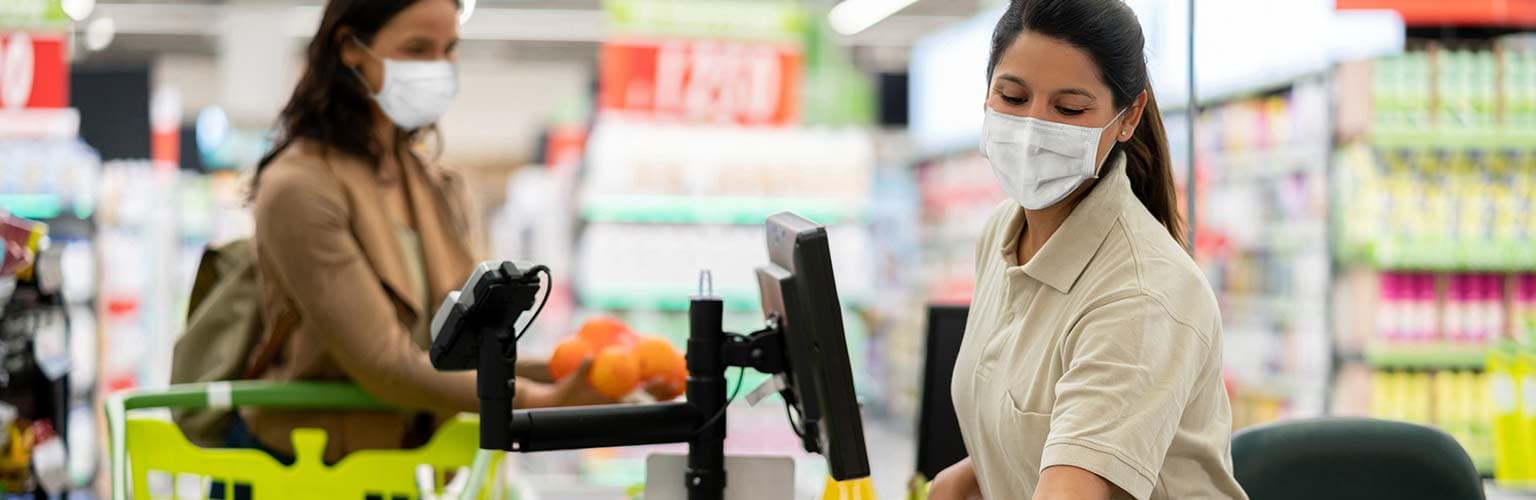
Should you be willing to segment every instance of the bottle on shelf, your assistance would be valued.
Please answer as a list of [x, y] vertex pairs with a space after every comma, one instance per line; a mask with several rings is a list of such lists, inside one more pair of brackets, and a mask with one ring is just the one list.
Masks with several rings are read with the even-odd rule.
[[1512, 318], [1516, 341], [1528, 345], [1536, 343], [1536, 274], [1524, 274], [1517, 277], [1517, 281], [1513, 316]]
[[1403, 276], [1392, 273], [1383, 273], [1380, 277], [1380, 285], [1378, 307], [1376, 319], [1378, 340], [1390, 343], [1403, 341], [1401, 327], [1405, 313], [1403, 309]]
[[1415, 334], [1414, 340], [1422, 342], [1429, 342], [1438, 340], [1439, 334], [1437, 326], [1435, 277], [1431, 274], [1419, 274], [1414, 277], [1413, 305], [1414, 309], [1412, 330]]
[[1466, 338], [1471, 324], [1470, 318], [1472, 308], [1469, 304], [1470, 298], [1470, 287], [1466, 276], [1454, 274], [1447, 277], [1447, 294], [1444, 311], [1445, 322], [1443, 328], [1448, 340], [1459, 342]]
[[1485, 277], [1485, 282], [1483, 290], [1483, 303], [1482, 307], [1484, 318], [1483, 329], [1479, 337], [1473, 340], [1485, 344], [1504, 337], [1506, 317], [1504, 279], [1501, 275], [1490, 274]]

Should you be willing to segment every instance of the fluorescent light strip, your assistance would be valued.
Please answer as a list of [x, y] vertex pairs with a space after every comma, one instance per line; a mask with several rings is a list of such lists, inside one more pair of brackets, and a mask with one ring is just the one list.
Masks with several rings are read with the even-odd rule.
[[828, 20], [833, 30], [843, 35], [853, 35], [863, 31], [916, 2], [918, 0], [846, 0], [836, 6], [829, 12]]

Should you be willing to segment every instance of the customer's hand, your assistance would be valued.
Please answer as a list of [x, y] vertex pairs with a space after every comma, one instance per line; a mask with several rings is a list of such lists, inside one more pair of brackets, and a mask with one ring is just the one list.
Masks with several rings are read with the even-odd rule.
[[597, 405], [618, 403], [618, 401], [603, 394], [592, 387], [588, 380], [592, 362], [590, 358], [583, 362], [575, 372], [552, 384], [546, 384], [528, 381], [520, 385], [518, 391], [527, 395], [523, 401], [526, 407], [532, 408]]
[[979, 484], [969, 457], [940, 472], [930, 484], [928, 500], [982, 500]]
[[515, 367], [515, 376], [536, 382], [549, 384], [556, 382], [550, 370], [550, 364], [548, 358], [530, 358], [518, 357]]

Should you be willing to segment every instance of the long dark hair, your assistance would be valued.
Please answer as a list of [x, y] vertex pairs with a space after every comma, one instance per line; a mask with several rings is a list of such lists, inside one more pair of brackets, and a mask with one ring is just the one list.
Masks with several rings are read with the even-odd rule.
[[1025, 31], [1052, 37], [1087, 52], [1097, 67], [1101, 78], [1112, 91], [1114, 105], [1118, 110], [1130, 106], [1141, 92], [1147, 92], [1147, 102], [1139, 125], [1129, 141], [1116, 144], [1115, 149], [1127, 153], [1126, 172], [1136, 196], [1150, 213], [1165, 226], [1177, 242], [1184, 243], [1183, 220], [1178, 210], [1178, 197], [1173, 178], [1166, 133], [1150, 83], [1144, 51], [1144, 35], [1134, 11], [1121, 0], [1012, 0], [994, 30], [987, 73], [988, 86], [1001, 55]]
[[[341, 54], [345, 43], [354, 43], [350, 37], [340, 36], [344, 27], [360, 43], [371, 44], [378, 31], [399, 13], [420, 0], [329, 0], [327, 4], [318, 30], [308, 45], [305, 71], [288, 102], [279, 115], [273, 148], [258, 162], [255, 178], [298, 138], [321, 143], [331, 151], [352, 155], [377, 165], [386, 153], [374, 134], [375, 117], [372, 110], [371, 91], [359, 76], [343, 62]], [[399, 132], [395, 148], [411, 143], [430, 128]]]

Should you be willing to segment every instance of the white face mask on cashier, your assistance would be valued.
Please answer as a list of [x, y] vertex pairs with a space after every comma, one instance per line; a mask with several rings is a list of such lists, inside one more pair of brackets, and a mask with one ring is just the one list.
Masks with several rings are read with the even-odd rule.
[[1058, 203], [1088, 179], [1096, 178], [1099, 167], [1097, 152], [1102, 133], [1123, 116], [1127, 108], [1122, 110], [1103, 127], [1084, 127], [1026, 117], [1007, 115], [987, 108], [981, 136], [981, 153], [990, 163], [1004, 191], [1024, 208], [1032, 210], [1045, 209]]
[[[429, 61], [410, 61], [381, 58], [354, 36], [353, 40], [366, 52], [383, 63], [383, 84], [378, 93], [372, 96], [386, 116], [402, 129], [413, 130], [430, 125], [443, 116], [451, 105], [458, 91], [457, 71], [455, 66], [447, 60]], [[366, 79], [358, 72], [358, 76], [367, 85]]]

